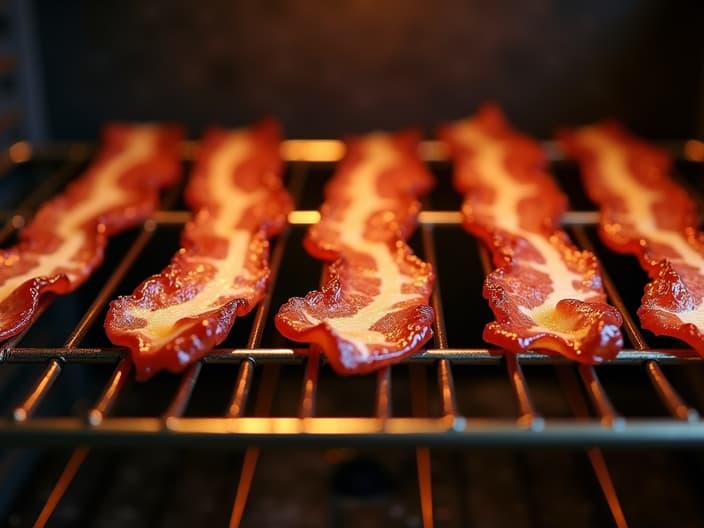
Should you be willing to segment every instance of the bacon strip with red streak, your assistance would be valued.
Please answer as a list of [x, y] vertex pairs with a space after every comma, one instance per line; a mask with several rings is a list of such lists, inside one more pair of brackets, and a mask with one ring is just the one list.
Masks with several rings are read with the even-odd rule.
[[475, 117], [442, 127], [440, 135], [449, 145], [455, 161], [454, 186], [466, 196], [462, 209], [464, 227], [483, 241], [491, 252], [496, 269], [486, 277], [483, 296], [488, 300], [497, 320], [486, 325], [483, 335], [485, 340], [513, 352], [537, 349], [558, 353], [570, 359], [588, 363], [596, 363], [615, 356], [622, 346], [623, 340], [619, 327], [622, 321], [617, 309], [607, 304], [596, 259], [590, 252], [578, 250], [558, 226], [568, 201], [545, 170], [546, 161], [539, 144], [511, 129], [498, 108], [487, 104]]
[[685, 190], [673, 181], [670, 175], [671, 159], [665, 152], [637, 139], [616, 123], [605, 122], [600, 124], [560, 133], [559, 138], [566, 152], [578, 160], [582, 169], [583, 182], [590, 197], [601, 209], [599, 232], [605, 244], [615, 251], [635, 255], [652, 280], [646, 287], [638, 313], [643, 327], [657, 334], [678, 337], [704, 355], [704, 233], [698, 231], [696, 207]]
[[274, 121], [264, 121], [252, 129], [231, 131], [213, 129], [206, 133], [197, 164], [186, 191], [186, 201], [197, 214], [185, 227], [181, 241], [182, 247], [162, 272], [147, 279], [129, 296], [121, 297], [111, 303], [105, 324], [106, 332], [113, 343], [130, 347], [138, 378], [143, 381], [163, 369], [178, 372], [223, 341], [234, 324], [235, 318], [250, 312], [263, 297], [270, 278], [268, 262], [269, 239], [285, 227], [292, 202], [281, 181], [282, 163], [279, 154], [279, 126]]
[[39, 210], [30, 224], [19, 234], [19, 243], [13, 247], [0, 251], [0, 340], [19, 334], [29, 326], [37, 309], [40, 298], [46, 293], [65, 294], [78, 288], [102, 262], [108, 237], [138, 224], [150, 216], [158, 204], [160, 188], [176, 183], [180, 174], [180, 144], [182, 133], [179, 127], [114, 124], [105, 127], [101, 151], [87, 170], [61, 194], [44, 204]]
[[414, 229], [420, 207], [417, 197], [428, 191], [433, 184], [433, 179], [416, 154], [420, 137], [414, 132], [394, 134], [374, 134], [347, 141], [347, 154], [327, 187], [320, 221], [311, 227], [304, 242], [306, 249], [314, 256], [331, 263], [323, 290], [311, 292], [303, 298], [293, 298], [283, 305], [275, 319], [276, 328], [289, 339], [316, 344], [320, 347], [335, 370], [341, 374], [366, 373], [415, 352], [432, 336], [433, 311], [428, 302], [434, 278], [431, 266], [417, 258], [404, 241]]

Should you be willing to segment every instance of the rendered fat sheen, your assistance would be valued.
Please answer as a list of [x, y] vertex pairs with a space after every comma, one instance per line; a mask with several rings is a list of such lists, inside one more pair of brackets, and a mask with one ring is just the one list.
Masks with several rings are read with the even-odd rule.
[[169, 341], [172, 337], [174, 326], [179, 320], [208, 310], [216, 306], [215, 300], [223, 296], [233, 298], [241, 296], [245, 293], [233, 287], [233, 277], [245, 272], [244, 261], [252, 234], [249, 230], [234, 229], [241, 216], [250, 206], [263, 198], [264, 191], [245, 192], [231, 183], [234, 168], [249, 156], [250, 146], [244, 134], [231, 133], [210, 161], [210, 172], [208, 182], [210, 193], [219, 208], [219, 212], [213, 219], [213, 230], [216, 235], [228, 240], [227, 254], [224, 259], [205, 257], [197, 258], [205, 264], [212, 264], [216, 270], [215, 276], [206, 283], [194, 297], [184, 302], [152, 310], [134, 306], [133, 316], [146, 320], [148, 324], [139, 332], [152, 336], [148, 348], [158, 352], [158, 347]]
[[[417, 297], [417, 294], [402, 294], [402, 285], [409, 281], [409, 277], [401, 274], [387, 243], [367, 241], [363, 236], [363, 227], [368, 219], [374, 212], [390, 208], [394, 205], [394, 201], [380, 197], [377, 188], [378, 175], [386, 169], [391, 167], [397, 162], [398, 156], [387, 139], [380, 135], [369, 137], [365, 145], [365, 160], [355, 169], [351, 179], [355, 182], [352, 196], [352, 202], [345, 211], [343, 218], [340, 222], [341, 243], [374, 257], [381, 280], [379, 295], [374, 297], [371, 303], [358, 310], [353, 316], [327, 319], [328, 324], [353, 344], [363, 356], [369, 357], [367, 343], [390, 345], [384, 334], [370, 329], [381, 315], [391, 310], [397, 303]], [[314, 325], [321, 322], [306, 311], [306, 316]]]
[[0, 286], [0, 302], [8, 296], [19, 286], [28, 280], [38, 277], [55, 274], [58, 266], [64, 267], [68, 274], [83, 267], [81, 262], [72, 268], [71, 263], [73, 258], [86, 241], [87, 232], [81, 226], [101, 213], [128, 201], [129, 191], [125, 191], [118, 182], [126, 170], [151, 157], [156, 147], [155, 131], [151, 127], [143, 126], [133, 130], [130, 134], [127, 147], [118, 155], [109, 160], [101, 167], [99, 175], [100, 185], [91, 186], [89, 195], [84, 198], [80, 204], [75, 205], [62, 217], [60, 222], [56, 227], [56, 233], [62, 240], [60, 247], [48, 254], [37, 254], [37, 265], [22, 275], [11, 277]]
[[348, 139], [346, 154], [326, 189], [319, 222], [308, 230], [304, 243], [311, 255], [329, 263], [329, 273], [320, 290], [311, 291], [304, 297], [293, 297], [281, 307], [275, 318], [275, 326], [286, 338], [315, 345], [323, 352], [334, 370], [341, 374], [363, 374], [396, 362], [418, 350], [432, 335], [433, 310], [428, 304], [434, 278], [432, 267], [415, 256], [405, 240], [414, 224], [419, 207], [418, 198], [433, 186], [433, 177], [417, 156], [419, 136], [414, 130], [393, 134], [379, 133]]
[[488, 104], [481, 107], [475, 116], [441, 127], [439, 134], [448, 145], [455, 164], [454, 184], [466, 196], [462, 206], [463, 226], [482, 240], [491, 253], [495, 269], [485, 277], [483, 292], [496, 318], [484, 327], [483, 339], [509, 352], [521, 352], [533, 349], [558, 353], [572, 360], [593, 364], [614, 357], [624, 344], [620, 328], [622, 319], [617, 309], [607, 304], [595, 256], [571, 244], [566, 233], [558, 227], [567, 200], [545, 169], [547, 161], [537, 142], [513, 130], [497, 106]]
[[493, 219], [496, 227], [502, 228], [510, 232], [517, 232], [521, 231], [517, 206], [522, 198], [531, 194], [535, 188], [535, 184], [518, 182], [507, 173], [504, 165], [505, 153], [501, 143], [484, 134], [477, 126], [470, 123], [462, 122], [457, 128], [457, 137], [464, 145], [472, 148], [474, 153], [473, 162], [477, 167], [477, 176], [486, 181], [488, 185], [500, 188], [500, 192], [495, 194], [492, 208], [494, 212]]
[[230, 131], [219, 128], [209, 129], [203, 137], [191, 179], [185, 191], [185, 200], [195, 213], [182, 232], [181, 247], [162, 271], [146, 278], [131, 294], [111, 301], [104, 327], [112, 343], [129, 347], [138, 379], [145, 380], [162, 370], [178, 372], [201, 358], [226, 338], [236, 319], [249, 313], [263, 297], [271, 272], [268, 263], [268, 239], [284, 230], [292, 203], [281, 182], [280, 127], [274, 120], [265, 119], [249, 128]]
[[[626, 152], [619, 144], [611, 140], [598, 130], [586, 128], [578, 132], [579, 140], [599, 154], [596, 158], [600, 173], [605, 176], [599, 181], [610, 189], [610, 194], [618, 195], [625, 205], [630, 222], [638, 225], [638, 229], [648, 241], [665, 245], [675, 250], [682, 258], [668, 258], [676, 266], [679, 261], [704, 271], [704, 258], [690, 246], [679, 232], [659, 229], [656, 224], [653, 206], [661, 198], [660, 194], [641, 184], [628, 167]], [[704, 328], [704, 312], [701, 305], [697, 309], [685, 311], [671, 312], [685, 323], [690, 323], [701, 329]]]
[[559, 300], [570, 298], [583, 300], [593, 295], [593, 292], [584, 293], [575, 289], [572, 283], [581, 281], [582, 277], [568, 269], [559, 251], [542, 236], [521, 228], [518, 207], [522, 199], [532, 197], [536, 191], [536, 184], [517, 182], [507, 171], [505, 165], [505, 150], [501, 142], [493, 139], [471, 124], [464, 123], [458, 127], [460, 141], [473, 149], [474, 155], [473, 162], [477, 167], [477, 174], [489, 185], [500, 189], [492, 203], [493, 217], [497, 226], [525, 239], [537, 249], [545, 262], [522, 262], [522, 266], [528, 266], [550, 277], [552, 291], [541, 306], [530, 309], [521, 305], [521, 311], [539, 324], [533, 329], [539, 331], [541, 326], [566, 338], [579, 337], [572, 333], [562, 333], [555, 327], [559, 323], [554, 316], [554, 309]]

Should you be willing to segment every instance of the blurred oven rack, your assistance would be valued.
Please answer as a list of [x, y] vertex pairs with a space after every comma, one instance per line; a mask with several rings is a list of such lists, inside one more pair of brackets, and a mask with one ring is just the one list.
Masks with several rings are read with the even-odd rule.
[[[218, 349], [182, 373], [179, 386], [163, 414], [149, 417], [111, 417], [110, 411], [130, 376], [132, 364], [122, 348], [81, 348], [82, 339], [98, 319], [127, 270], [139, 262], [141, 253], [159, 225], [181, 226], [190, 218], [190, 212], [168, 208], [176, 199], [175, 190], [165, 197], [161, 209], [146, 222], [62, 347], [22, 347], [22, 334], [1, 344], [0, 363], [29, 362], [43, 365], [43, 372], [31, 383], [31, 389], [9, 415], [0, 417], [0, 441], [4, 444], [120, 445], [126, 442], [201, 445], [219, 444], [237, 446], [299, 444], [351, 445], [367, 443], [434, 446], [438, 445], [529, 446], [695, 445], [704, 442], [704, 423], [695, 407], [684, 400], [660, 366], [666, 364], [702, 363], [698, 355], [687, 349], [651, 349], [624, 304], [609, 269], [604, 269], [604, 282], [611, 302], [619, 308], [624, 317], [624, 330], [633, 346], [597, 369], [536, 353], [512, 355], [493, 349], [448, 347], [442, 299], [445, 278], [440, 275], [431, 300], [436, 312], [434, 346], [405, 361], [410, 364], [413, 417], [395, 416], [391, 407], [391, 368], [384, 368], [376, 374], [375, 414], [370, 416], [342, 417], [316, 417], [316, 389], [321, 359], [314, 352], [307, 358], [289, 348], [271, 349], [259, 348], [266, 320], [272, 315], [271, 292], [257, 308], [246, 348]], [[95, 148], [88, 144], [59, 144], [37, 147], [21, 141], [12, 145], [3, 155], [2, 164], [7, 171], [15, 165], [41, 159], [60, 161], [60, 168], [15, 208], [4, 212], [0, 241], [5, 243], [39, 204], [78, 173]], [[480, 369], [487, 365], [504, 367], [518, 410], [516, 418], [475, 418], [461, 414], [457, 406], [452, 367], [461, 363]], [[51, 397], [52, 384], [60, 377], [65, 364], [74, 362], [113, 363], [115, 368], [101, 394], [85, 414], [53, 417], [35, 416], [39, 403]], [[614, 407], [597, 371], [614, 365], [627, 365], [644, 369], [669, 416], [650, 418], [624, 416]], [[183, 417], [203, 364], [238, 364], [239, 369], [227, 413], [217, 417]], [[289, 188], [294, 196], [299, 195], [311, 166], [333, 163], [342, 156], [343, 144], [333, 140], [286, 140], [281, 148], [289, 170]], [[574, 416], [570, 418], [544, 419], [537, 410], [521, 366], [529, 364], [555, 366]], [[273, 417], [266, 411], [277, 376], [271, 375], [281, 364], [304, 364], [297, 417]], [[459, 212], [429, 209], [421, 213], [419, 227], [425, 259], [435, 264], [437, 259], [434, 229], [441, 225], [457, 225], [460, 221]], [[564, 220], [581, 247], [591, 248], [584, 229], [597, 223], [596, 211], [569, 211]], [[662, 143], [678, 156], [701, 162], [701, 141]], [[428, 416], [426, 374], [429, 369], [437, 378], [441, 415]], [[272, 244], [272, 291], [284, 261], [285, 234]], [[421, 144], [422, 157], [432, 164], [448, 164], [440, 143], [427, 141]], [[298, 209], [290, 214], [291, 225], [303, 226], [317, 220], [316, 211]], [[253, 396], [252, 381], [255, 371], [262, 368], [264, 382]], [[560, 154], [553, 143], [544, 142], [550, 160], [560, 160]], [[197, 143], [184, 143], [184, 160], [192, 160]], [[243, 415], [249, 399], [257, 397], [255, 416]], [[490, 266], [486, 251], [478, 249], [485, 272]], [[477, 243], [467, 234], [467, 244]]]

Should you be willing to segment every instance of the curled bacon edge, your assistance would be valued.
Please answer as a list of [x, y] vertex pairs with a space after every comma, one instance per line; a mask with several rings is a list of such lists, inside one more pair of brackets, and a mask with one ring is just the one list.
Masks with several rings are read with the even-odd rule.
[[212, 209], [212, 197], [208, 188], [208, 161], [221, 144], [228, 131], [217, 128], [209, 128], [201, 145], [198, 160], [185, 193], [186, 204], [197, 214], [186, 225], [182, 233], [180, 249], [165, 269], [142, 282], [131, 295], [112, 301], [104, 326], [107, 334], [112, 342], [130, 348], [138, 380], [145, 381], [161, 370], [177, 373], [206, 354], [225, 339], [234, 325], [236, 317], [248, 314], [262, 299], [270, 281], [271, 271], [268, 265], [269, 247], [268, 239], [282, 232], [287, 224], [287, 214], [292, 208], [291, 198], [281, 185], [282, 161], [279, 154], [280, 126], [272, 119], [265, 119], [247, 130], [253, 140], [253, 151], [245, 161], [238, 166], [233, 177], [240, 187], [253, 190], [258, 186], [266, 185], [272, 188], [268, 201], [240, 219], [239, 227], [253, 231], [244, 265], [256, 279], [251, 285], [252, 299], [234, 298], [208, 312], [182, 318], [176, 323], [183, 330], [169, 339], [164, 345], [156, 349], [126, 322], [122, 314], [128, 312], [131, 305], [158, 309], [161, 303], [177, 304], [191, 294], [197, 294], [197, 289], [189, 289], [191, 279], [207, 280], [207, 274], [195, 270], [192, 256], [214, 255], [220, 253], [228, 241], [212, 235], [207, 228], [217, 210]]
[[[617, 309], [606, 303], [596, 258], [591, 252], [578, 250], [564, 231], [560, 231], [560, 221], [567, 207], [567, 198], [559, 189], [552, 178], [545, 170], [547, 161], [539, 144], [511, 128], [497, 104], [484, 104], [473, 118], [488, 134], [510, 145], [505, 161], [508, 171], [520, 181], [535, 181], [541, 188], [541, 193], [528, 202], [523, 201], [523, 222], [533, 223], [531, 229], [543, 235], [561, 254], [569, 269], [583, 276], [582, 287], [594, 290], [594, 300], [562, 299], [555, 305], [555, 315], [563, 333], [574, 333], [585, 327], [589, 328], [588, 333], [579, 339], [567, 339], [550, 331], [528, 334], [521, 330], [532, 324], [521, 311], [513, 295], [505, 291], [507, 282], [518, 284], [524, 282], [519, 265], [521, 258], [531, 258], [532, 246], [519, 236], [496, 228], [474, 214], [473, 200], [487, 200], [486, 190], [462, 180], [462, 170], [471, 170], [471, 150], [453, 139], [449, 124], [438, 128], [438, 137], [448, 145], [456, 166], [453, 176], [455, 188], [466, 197], [462, 207], [464, 228], [481, 240], [490, 251], [495, 268], [484, 280], [483, 295], [488, 301], [496, 320], [486, 325], [483, 334], [484, 340], [514, 353], [537, 349], [583, 363], [596, 364], [615, 357], [624, 345], [620, 327], [623, 319]], [[533, 213], [535, 220], [528, 218]]]
[[[355, 345], [341, 337], [325, 319], [340, 312], [342, 299], [346, 305], [343, 309], [357, 310], [367, 304], [363, 300], [345, 295], [345, 287], [363, 275], [368, 265], [356, 259], [354, 249], [340, 246], [333, 231], [326, 229], [326, 218], [347, 205], [339, 197], [344, 189], [355, 185], [348, 177], [362, 157], [362, 138], [346, 138], [346, 152], [326, 190], [326, 199], [321, 209], [321, 220], [309, 228], [303, 244], [309, 254], [327, 263], [321, 289], [309, 292], [305, 297], [294, 297], [282, 306], [275, 318], [275, 326], [280, 333], [293, 341], [310, 343], [319, 347], [334, 370], [341, 375], [366, 374], [395, 363], [419, 350], [433, 335], [432, 327], [434, 312], [428, 304], [418, 304], [381, 316], [372, 328], [393, 337], [397, 346], [393, 348], [373, 345], [369, 347], [370, 357], [363, 360]], [[418, 258], [405, 242], [415, 229], [420, 206], [416, 197], [427, 193], [434, 185], [434, 180], [417, 155], [420, 134], [414, 129], [391, 134], [394, 146], [403, 154], [403, 161], [382, 174], [377, 182], [379, 192], [397, 197], [398, 203], [391, 221], [386, 220], [385, 211], [380, 211], [368, 218], [365, 226], [360, 226], [366, 238], [377, 241], [386, 241], [395, 261], [404, 274], [416, 278], [415, 292], [429, 300], [435, 278], [432, 266]], [[320, 314], [320, 323], [312, 324], [302, 315], [304, 308]], [[296, 350], [301, 353], [310, 353], [306, 350]]]
[[[150, 217], [158, 205], [160, 189], [176, 184], [181, 174], [180, 159], [180, 145], [184, 132], [178, 125], [159, 125], [158, 153], [148, 161], [136, 165], [122, 175], [120, 183], [141, 194], [138, 200], [101, 213], [83, 225], [86, 242], [72, 259], [72, 263], [79, 262], [84, 263], [72, 281], [57, 265], [58, 271], [53, 275], [35, 277], [21, 284], [5, 299], [0, 303], [0, 341], [21, 333], [29, 327], [37, 311], [41, 298], [48, 294], [66, 294], [72, 292], [87, 280], [94, 270], [102, 264], [107, 243], [109, 237], [136, 226]], [[101, 148], [96, 158], [81, 176], [73, 182], [59, 195], [45, 203], [38, 211], [30, 224], [18, 234], [19, 243], [12, 247], [0, 251], [0, 264], [14, 262], [12, 273], [22, 273], [33, 266], [32, 255], [52, 253], [61, 243], [52, 229], [57, 220], [85, 197], [92, 185], [99, 184], [99, 179], [95, 177], [109, 160], [120, 153], [133, 125], [125, 123], [111, 123], [102, 130]]]
[[[646, 239], [638, 233], [638, 226], [624, 226], [619, 224], [614, 210], [619, 203], [598, 185], [599, 177], [594, 153], [581, 145], [573, 131], [564, 129], [557, 132], [557, 140], [566, 154], [580, 163], [583, 181], [588, 194], [592, 200], [600, 206], [599, 236], [606, 246], [617, 253], [634, 255], [651, 280], [645, 287], [640, 306], [637, 311], [642, 327], [658, 335], [665, 335], [680, 339], [694, 348], [700, 355], [704, 356], [704, 334], [695, 324], [683, 322], [673, 314], [704, 302], [704, 279], [696, 279], [693, 275], [704, 273], [702, 270], [689, 270], [682, 266], [676, 269], [659, 247], [648, 243]], [[697, 207], [686, 191], [671, 178], [672, 158], [667, 152], [634, 137], [618, 121], [608, 120], [593, 125], [615, 142], [628, 151], [627, 167], [650, 188], [661, 192], [662, 199], [658, 212], [652, 213], [662, 216], [655, 221], [663, 222], [662, 214], [669, 216], [661, 228], [678, 233], [694, 251], [704, 256], [704, 234], [697, 229], [698, 222]], [[685, 281], [687, 277], [694, 280]]]

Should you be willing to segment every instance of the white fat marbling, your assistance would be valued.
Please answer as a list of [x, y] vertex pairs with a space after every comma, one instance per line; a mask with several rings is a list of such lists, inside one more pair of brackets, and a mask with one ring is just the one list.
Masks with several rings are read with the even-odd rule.
[[250, 155], [252, 145], [246, 134], [233, 131], [213, 155], [210, 162], [207, 184], [210, 195], [218, 204], [218, 214], [214, 216], [212, 226], [214, 235], [229, 240], [226, 256], [222, 259], [200, 256], [195, 262], [212, 265], [216, 270], [215, 274], [194, 297], [184, 302], [152, 310], [134, 306], [130, 309], [132, 316], [147, 320], [147, 325], [139, 329], [138, 333], [150, 336], [149, 349], [155, 350], [172, 339], [175, 325], [179, 320], [212, 310], [217, 307], [213, 301], [223, 297], [231, 299], [244, 296], [246, 292], [234, 286], [234, 278], [246, 272], [244, 265], [252, 235], [249, 230], [236, 228], [243, 213], [250, 207], [265, 198], [266, 191], [262, 190], [248, 192], [235, 185], [233, 177], [235, 168]]
[[583, 280], [580, 275], [571, 271], [566, 265], [559, 250], [555, 247], [543, 236], [522, 228], [519, 215], [519, 205], [522, 200], [535, 195], [536, 183], [517, 182], [508, 171], [505, 162], [507, 153], [504, 142], [496, 140], [482, 131], [481, 127], [471, 122], [463, 122], [455, 127], [455, 138], [473, 151], [472, 163], [475, 169], [476, 176], [482, 180], [486, 186], [497, 189], [494, 200], [490, 206], [495, 227], [505, 230], [526, 240], [533, 245], [544, 259], [543, 263], [523, 261], [522, 265], [546, 274], [551, 280], [552, 291], [540, 306], [529, 308], [521, 306], [520, 310], [536, 323], [534, 331], [548, 330], [552, 333], [573, 340], [576, 336], [575, 332], [565, 333], [559, 332], [559, 320], [555, 317], [554, 310], [559, 301], [565, 299], [575, 299], [582, 300], [594, 294], [578, 291], [574, 286], [574, 282]]
[[[402, 294], [402, 286], [409, 282], [409, 277], [400, 272], [387, 243], [367, 241], [363, 235], [367, 219], [375, 212], [395, 208], [396, 204], [394, 199], [380, 196], [377, 187], [379, 174], [395, 165], [399, 155], [389, 140], [382, 134], [368, 136], [364, 143], [364, 158], [355, 168], [350, 178], [354, 182], [349, 195], [351, 202], [339, 221], [340, 243], [357, 251], [373, 256], [378, 270], [373, 274], [381, 279], [380, 292], [371, 302], [349, 317], [339, 317], [328, 319], [327, 323], [335, 332], [353, 345], [363, 358], [370, 356], [368, 344], [389, 345], [384, 333], [369, 330], [383, 315], [393, 311], [393, 306], [401, 302], [418, 297], [417, 294]], [[306, 316], [314, 325], [321, 322], [306, 311]]]
[[[0, 285], [0, 302], [12, 293], [18, 286], [31, 279], [55, 274], [57, 267], [65, 268], [69, 278], [83, 267], [83, 263], [72, 262], [75, 255], [85, 242], [86, 234], [81, 226], [92, 219], [97, 218], [100, 214], [124, 203], [130, 203], [129, 193], [118, 182], [127, 169], [151, 157], [156, 147], [156, 132], [150, 127], [146, 126], [136, 129], [130, 134], [126, 148], [119, 154], [112, 158], [101, 167], [99, 174], [95, 175], [96, 183], [85, 198], [79, 203], [74, 205], [62, 216], [55, 228], [55, 232], [63, 240], [58, 249], [50, 254], [39, 254], [36, 266], [21, 275], [10, 278]], [[12, 265], [12, 261], [5, 264]]]
[[[597, 129], [585, 128], [578, 132], [579, 141], [597, 154], [598, 173], [602, 175], [599, 184], [609, 188], [611, 194], [619, 195], [625, 205], [624, 220], [637, 225], [642, 236], [649, 241], [668, 246], [679, 254], [681, 258], [670, 258], [671, 264], [684, 263], [704, 271], [704, 257], [692, 248], [682, 234], [676, 231], [660, 229], [657, 225], [653, 207], [661, 198], [661, 194], [644, 185], [637, 179], [628, 166], [628, 155], [624, 148]], [[672, 312], [684, 322], [693, 324], [700, 329], [704, 329], [704, 306], [700, 305], [696, 309], [683, 312]]]

